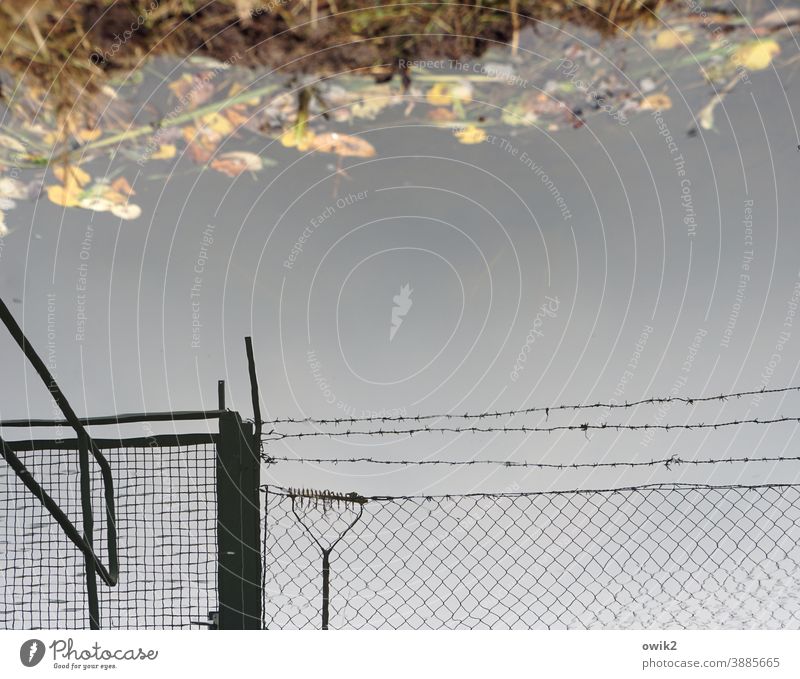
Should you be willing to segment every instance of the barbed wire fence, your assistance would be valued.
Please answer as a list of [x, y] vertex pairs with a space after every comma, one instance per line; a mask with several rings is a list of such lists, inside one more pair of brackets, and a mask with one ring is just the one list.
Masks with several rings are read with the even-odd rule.
[[[263, 485], [263, 624], [265, 628], [567, 628], [626, 628], [647, 629], [694, 628], [800, 628], [800, 484], [718, 485], [663, 483], [611, 488], [443, 495], [364, 496]], [[756, 455], [692, 458], [675, 454], [654, 459], [579, 463], [547, 463], [531, 460], [493, 459], [418, 459], [375, 456], [327, 457], [279, 454], [270, 449], [275, 444], [310, 438], [406, 438], [429, 434], [549, 434], [558, 432], [715, 430], [746, 425], [766, 426], [800, 422], [797, 417], [743, 418], [712, 422], [550, 424], [552, 413], [604, 409], [610, 412], [673, 403], [688, 406], [800, 391], [800, 386], [737, 392], [704, 397], [654, 397], [625, 403], [599, 402], [480, 412], [334, 418], [290, 417], [263, 420], [262, 461], [268, 466], [282, 464], [470, 467], [477, 465], [559, 471], [609, 469], [666, 468], [800, 462], [800, 455]], [[495, 423], [500, 418], [525, 418], [534, 414], [544, 418], [535, 424]]]
[[[208, 626], [226, 629], [279, 628], [800, 628], [800, 483], [747, 485], [651, 484], [624, 487], [442, 495], [364, 495], [263, 485], [257, 501], [261, 473], [279, 464], [495, 467], [561, 471], [797, 464], [800, 455], [749, 455], [696, 458], [675, 454], [645, 460], [623, 459], [599, 462], [549, 463], [528, 459], [417, 459], [378, 456], [327, 457], [280, 454], [273, 447], [310, 438], [408, 439], [424, 435], [540, 434], [705, 430], [800, 423], [800, 417], [743, 418], [674, 424], [646, 419], [646, 407], [672, 403], [688, 406], [800, 391], [800, 387], [754, 390], [703, 397], [657, 397], [622, 403], [567, 404], [500, 411], [347, 418], [261, 418], [252, 346], [246, 338], [254, 415], [251, 425], [225, 407], [222, 381], [219, 409], [78, 419], [61, 394], [67, 421], [22, 420], [1, 422], [4, 427], [72, 426], [79, 434], [77, 440], [0, 440], [7, 463], [0, 482], [0, 505], [7, 508], [1, 525], [0, 594], [6, 604], [0, 626], [73, 628], [100, 625], [123, 628]], [[82, 427], [147, 421], [219, 419], [219, 433], [152, 436], [117, 440], [91, 438]], [[562, 424], [549, 421], [553, 413], [573, 414], [593, 409], [636, 412], [636, 423], [589, 422]], [[104, 563], [111, 563], [110, 589], [96, 587]], [[90, 451], [109, 468], [88, 466]], [[82, 515], [83, 536], [74, 526]], [[97, 521], [92, 543], [93, 505]]]
[[339, 418], [289, 417], [261, 421], [264, 425], [289, 424], [341, 425], [345, 424], [385, 422], [416, 422], [434, 420], [447, 420], [458, 419], [473, 420], [492, 419], [505, 416], [509, 417], [541, 413], [548, 417], [551, 412], [602, 409], [612, 410], [637, 408], [644, 405], [659, 405], [676, 403], [690, 406], [705, 403], [734, 401], [749, 396], [763, 396], [794, 393], [800, 392], [800, 386], [787, 386], [789, 387], [769, 388], [763, 387], [757, 390], [749, 390], [702, 397], [684, 397], [680, 396], [652, 397], [632, 401], [618, 402], [614, 401], [573, 404], [562, 404], [550, 406], [536, 406], [528, 408], [471, 413], [467, 412], [463, 414], [451, 413], [386, 416], [374, 416]]

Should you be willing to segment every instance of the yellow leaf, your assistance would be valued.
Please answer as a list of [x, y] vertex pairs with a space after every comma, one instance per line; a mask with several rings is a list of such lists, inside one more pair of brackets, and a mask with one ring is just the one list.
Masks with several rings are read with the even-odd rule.
[[48, 132], [43, 135], [42, 140], [46, 145], [51, 147], [57, 145], [61, 140], [60, 135], [56, 132]]
[[215, 132], [223, 136], [226, 136], [234, 132], [235, 128], [234, 126], [226, 117], [219, 113], [212, 113], [202, 117], [201, 120], [206, 126]]
[[449, 93], [449, 86], [445, 83], [435, 83], [427, 93], [426, 96], [427, 101], [432, 105], [438, 107], [447, 106], [452, 102], [452, 98]]
[[643, 110], [664, 111], [672, 108], [672, 103], [670, 97], [665, 94], [654, 94], [644, 97], [639, 107]]
[[669, 29], [660, 32], [656, 37], [655, 48], [661, 50], [673, 49], [680, 46], [691, 45], [694, 41], [694, 35], [684, 29], [679, 29], [673, 30]]
[[82, 187], [91, 181], [91, 176], [77, 166], [69, 165], [58, 165], [53, 168], [53, 172], [57, 179], [67, 186], [73, 186]]
[[388, 97], [373, 96], [359, 101], [352, 105], [351, 110], [353, 117], [361, 119], [373, 120], [391, 103], [391, 99]]
[[55, 204], [64, 207], [74, 207], [79, 205], [79, 192], [68, 190], [65, 186], [57, 185], [51, 185], [46, 188], [49, 200]]
[[461, 144], [479, 144], [486, 140], [487, 136], [483, 130], [473, 125], [469, 125], [456, 131], [455, 135]]
[[99, 128], [95, 128], [91, 130], [85, 129], [79, 130], [76, 135], [77, 138], [84, 143], [93, 141], [97, 139], [102, 136], [102, 132]]
[[344, 157], [373, 157], [376, 153], [374, 146], [366, 140], [360, 137], [336, 133], [326, 133], [314, 136], [310, 141], [310, 148], [315, 151], [335, 154]]
[[191, 125], [187, 125], [186, 127], [182, 128], [181, 132], [184, 139], [187, 143], [193, 143], [197, 135], [197, 129]]
[[168, 85], [168, 87], [176, 97], [181, 98], [189, 91], [193, 83], [193, 79], [192, 74], [184, 73], [180, 78]]
[[[244, 87], [238, 83], [234, 83], [231, 87], [229, 91], [228, 97], [232, 98], [238, 95], [244, 91]], [[260, 97], [254, 97], [249, 99], [244, 100], [243, 104], [244, 103], [249, 106], [257, 106], [260, 102]]]
[[162, 144], [159, 148], [151, 157], [153, 159], [171, 159], [175, 157], [177, 152], [176, 146], [172, 144]]
[[771, 39], [767, 40], [758, 40], [740, 45], [730, 60], [734, 66], [741, 67], [750, 70], [762, 70], [769, 67], [774, 57], [781, 52], [780, 45], [774, 40]]
[[306, 130], [304, 134], [298, 135], [297, 131], [294, 127], [285, 131], [281, 136], [280, 141], [282, 145], [288, 148], [297, 148], [297, 150], [303, 152], [308, 150], [311, 146], [314, 135], [310, 130]]
[[472, 89], [469, 83], [460, 82], [450, 83], [444, 83], [440, 82], [433, 85], [426, 95], [427, 102], [435, 107], [447, 106], [455, 102], [464, 102], [469, 101], [472, 97]]

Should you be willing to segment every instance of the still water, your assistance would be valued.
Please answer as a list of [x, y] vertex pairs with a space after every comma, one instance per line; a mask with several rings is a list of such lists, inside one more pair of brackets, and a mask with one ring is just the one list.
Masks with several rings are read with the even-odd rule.
[[[799, 82], [791, 63], [754, 71], [715, 107], [714, 129], [698, 129], [697, 115], [714, 95], [711, 86], [698, 82], [696, 63], [662, 69], [641, 40], [586, 44], [609, 72], [619, 63], [637, 73], [632, 88], [652, 78], [671, 101], [660, 110], [637, 110], [621, 119], [613, 108], [596, 111], [581, 124], [491, 125], [481, 143], [463, 144], [463, 126], [447, 130], [424, 116], [388, 114], [345, 122], [335, 129], [373, 145], [374, 157], [344, 157], [287, 147], [277, 139], [237, 132], [221, 150], [253, 152], [268, 163], [264, 170], [231, 176], [201, 169], [183, 151], [170, 164], [138, 163], [121, 151], [92, 159], [85, 167], [94, 176], [126, 176], [143, 215], [129, 222], [107, 212], [62, 208], [43, 198], [20, 204], [5, 216], [11, 232], [0, 241], [0, 290], [80, 414], [217, 407], [217, 380], [226, 380], [229, 407], [252, 415], [243, 337], [253, 335], [265, 419], [286, 416], [340, 418], [499, 410], [599, 401], [620, 403], [652, 396], [694, 396], [795, 384], [800, 355], [795, 317], [800, 291], [797, 171]], [[481, 459], [560, 463], [791, 455], [797, 436], [796, 423], [686, 432], [566, 431], [549, 434], [448, 434], [436, 436], [291, 440], [267, 446], [278, 456], [465, 460]], [[498, 491], [617, 485], [645, 481], [794, 482], [800, 469], [796, 464], [563, 471], [476, 466], [411, 468], [287, 463], [264, 470], [265, 481], [366, 493]], [[799, 415], [800, 398], [780, 395], [688, 406], [673, 404], [530, 415], [502, 421], [511, 426], [706, 422]], [[8, 337], [1, 336], [2, 353], [0, 409], [3, 418], [52, 415], [52, 404]], [[144, 101], [180, 75], [183, 64], [157, 62], [136, 93]], [[516, 61], [504, 53], [486, 57], [519, 69], [541, 58], [530, 35]], [[550, 63], [551, 79], [575, 80], [560, 62]], [[505, 86], [538, 91], [539, 84], [519, 78]], [[264, 74], [248, 74], [254, 88], [270, 81]]]

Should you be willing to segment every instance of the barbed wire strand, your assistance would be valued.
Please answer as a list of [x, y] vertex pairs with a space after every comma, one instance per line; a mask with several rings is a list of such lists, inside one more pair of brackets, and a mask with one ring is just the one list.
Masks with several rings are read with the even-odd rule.
[[[767, 488], [785, 489], [792, 488], [800, 488], [800, 483], [769, 483], [748, 485], [744, 484], [727, 484], [719, 485], [688, 483], [652, 483], [620, 487], [604, 488], [509, 492], [471, 492], [473, 493], [427, 495], [423, 494], [358, 496], [361, 500], [372, 501], [425, 500], [456, 499], [461, 498], [510, 498], [529, 497], [545, 495], [584, 495], [598, 493], [614, 493], [647, 490], [678, 491], [683, 490], [730, 490], [734, 489], [749, 490], [759, 490]], [[260, 487], [261, 492], [291, 497], [296, 494], [292, 489], [270, 484], [265, 484]]]
[[429, 433], [525, 433], [551, 433], [561, 431], [581, 431], [585, 433], [595, 430], [630, 431], [653, 430], [671, 431], [676, 430], [692, 430], [717, 429], [747, 424], [768, 425], [783, 423], [800, 423], [800, 417], [781, 417], [770, 419], [762, 419], [756, 418], [710, 423], [680, 424], [648, 424], [632, 425], [603, 423], [599, 424], [584, 423], [576, 425], [562, 425], [543, 427], [536, 426], [500, 427], [479, 427], [475, 426], [465, 427], [424, 427], [399, 429], [358, 430], [336, 431], [319, 431], [290, 433], [271, 431], [266, 433], [263, 441], [268, 442], [315, 437], [325, 437], [388, 436], [397, 435], [410, 437], [416, 434]]
[[391, 416], [369, 416], [353, 418], [300, 418], [288, 417], [261, 421], [264, 425], [287, 424], [304, 424], [337, 425], [371, 422], [416, 422], [437, 419], [483, 419], [539, 413], [544, 413], [549, 417], [549, 412], [566, 410], [573, 411], [588, 409], [621, 409], [632, 408], [644, 405], [655, 405], [669, 403], [681, 403], [687, 405], [716, 401], [736, 400], [747, 396], [776, 394], [800, 391], [800, 385], [768, 389], [763, 387], [759, 390], [752, 390], [702, 397], [683, 397], [679, 396], [659, 397], [652, 397], [624, 403], [608, 403], [600, 402], [584, 404], [565, 404], [546, 407], [540, 406], [522, 409], [476, 413], [469, 412], [462, 414], [446, 413], [410, 416], [405, 415]]
[[736, 464], [778, 462], [800, 462], [800, 456], [789, 457], [785, 456], [773, 457], [735, 457], [712, 459], [689, 460], [674, 456], [667, 458], [637, 462], [610, 462], [565, 464], [502, 460], [470, 460], [460, 461], [438, 460], [414, 460], [380, 459], [369, 457], [335, 458], [295, 458], [264, 455], [262, 459], [267, 464], [290, 462], [306, 464], [341, 464], [362, 463], [401, 466], [427, 466], [432, 465], [455, 466], [490, 465], [508, 467], [517, 467], [562, 470], [627, 467], [631, 468], [664, 466], [669, 470], [672, 466], [695, 465]]

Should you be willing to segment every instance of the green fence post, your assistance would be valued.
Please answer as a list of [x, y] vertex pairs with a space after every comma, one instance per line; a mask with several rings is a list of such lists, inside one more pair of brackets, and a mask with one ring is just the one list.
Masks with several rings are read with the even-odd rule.
[[260, 461], [251, 423], [243, 423], [238, 413], [228, 412], [220, 416], [219, 427], [220, 436], [217, 448], [218, 569], [219, 629], [261, 629], [261, 586], [260, 505]]

